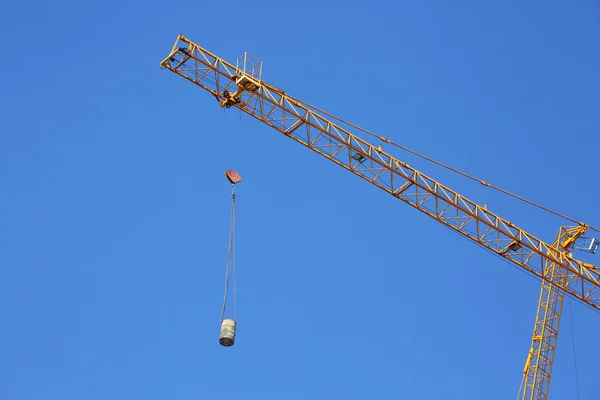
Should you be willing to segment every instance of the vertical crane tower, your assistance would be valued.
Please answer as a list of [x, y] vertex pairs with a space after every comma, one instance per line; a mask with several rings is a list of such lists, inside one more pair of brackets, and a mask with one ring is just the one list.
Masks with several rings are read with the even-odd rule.
[[[574, 258], [573, 249], [595, 254], [600, 244], [599, 240], [582, 236], [589, 230], [599, 230], [573, 220], [575, 226], [562, 226], [551, 244], [546, 243], [512, 223], [445, 186], [384, 151], [381, 144], [376, 146], [358, 137], [359, 132], [374, 136], [384, 143], [400, 147], [385, 137], [379, 136], [334, 116], [292, 96], [262, 80], [262, 61], [247, 53], [241, 55], [234, 66], [179, 34], [169, 54], [160, 65], [211, 93], [223, 108], [235, 107], [356, 175], [521, 268], [542, 280], [542, 285], [530, 351], [527, 356], [517, 400], [547, 399], [562, 306], [566, 294], [600, 311], [600, 271], [593, 265]], [[479, 182], [486, 186], [492, 186], [483, 181]]]

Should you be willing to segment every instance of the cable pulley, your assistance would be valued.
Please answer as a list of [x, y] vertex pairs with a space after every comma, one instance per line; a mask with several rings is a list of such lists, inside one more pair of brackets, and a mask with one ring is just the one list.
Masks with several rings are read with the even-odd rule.
[[[235, 245], [235, 185], [241, 181], [241, 176], [236, 172], [232, 170], [226, 170], [225, 175], [231, 184], [231, 213], [228, 252], [227, 258], [224, 296], [221, 315], [221, 330], [219, 343], [223, 346], [228, 347], [233, 346], [235, 340], [236, 322], [236, 268]], [[230, 279], [233, 281], [233, 319], [225, 318]]]

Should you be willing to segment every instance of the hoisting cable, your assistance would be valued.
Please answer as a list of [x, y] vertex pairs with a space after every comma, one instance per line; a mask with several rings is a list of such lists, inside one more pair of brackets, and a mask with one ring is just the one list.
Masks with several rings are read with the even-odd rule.
[[231, 213], [230, 222], [229, 239], [227, 261], [226, 268], [225, 287], [224, 296], [220, 321], [222, 323], [225, 317], [230, 277], [230, 271], [233, 271], [233, 319], [236, 320], [236, 269], [235, 246], [235, 184], [232, 182], [231, 188], [232, 192], [231, 205]]
[[224, 127], [224, 149], [225, 165], [226, 169], [228, 166], [228, 161], [227, 157], [228, 153], [227, 144], [227, 124], [226, 126], [227, 118], [225, 108], [223, 109], [224, 119], [223, 125]]
[[[236, 172], [230, 169], [226, 169], [225, 174], [231, 185], [231, 208], [227, 257], [225, 276], [225, 285], [222, 308], [220, 317], [221, 329], [219, 342], [222, 346], [229, 347], [234, 345], [237, 321], [237, 312], [236, 263], [236, 233], [235, 210], [235, 200], [236, 196], [235, 189], [235, 185], [241, 181], [241, 176]], [[233, 311], [233, 319], [224, 317], [227, 310], [227, 304], [230, 280], [233, 280]], [[227, 116], [224, 110], [224, 130], [225, 160], [226, 168], [228, 168], [228, 162], [227, 157], [228, 153], [227, 144]]]
[[565, 215], [548, 208], [529, 200], [470, 175], [433, 159], [392, 141], [333, 115], [306, 102], [288, 95], [293, 100], [303, 105], [327, 116], [379, 139], [386, 143], [399, 148], [412, 154], [465, 177], [475, 181], [485, 186], [517, 199], [535, 207], [539, 208], [545, 211], [580, 225], [585, 225], [589, 229], [600, 233], [600, 229], [590, 226]]

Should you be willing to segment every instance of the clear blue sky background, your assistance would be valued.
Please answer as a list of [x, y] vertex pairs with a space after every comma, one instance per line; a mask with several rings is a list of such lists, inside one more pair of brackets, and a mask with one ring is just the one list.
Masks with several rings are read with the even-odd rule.
[[[293, 95], [420, 152], [593, 225], [600, 225], [597, 161], [600, 96], [600, 3], [594, 0], [536, 2], [530, 1], [331, 2], [196, 2], [168, 2], [8, 2], [3, 7], [0, 29], [5, 58], [0, 67], [0, 316], [0, 398], [7, 400], [213, 399], [226, 395], [241, 399], [369, 399], [373, 398], [505, 400], [515, 398], [530, 343], [540, 283], [422, 214], [267, 127], [232, 110], [228, 110], [229, 164], [224, 163], [223, 111], [209, 94], [158, 66], [180, 32], [232, 63], [245, 50], [264, 59], [263, 79]], [[599, 399], [600, 314], [574, 301], [566, 304], [551, 388], [552, 399]], [[397, 156], [549, 242], [563, 221], [397, 151]], [[227, 244], [230, 188], [222, 173], [227, 166], [239, 170], [245, 180], [238, 188], [238, 337], [234, 348], [221, 348], [218, 338]], [[586, 261], [600, 264], [600, 258], [579, 254]]]

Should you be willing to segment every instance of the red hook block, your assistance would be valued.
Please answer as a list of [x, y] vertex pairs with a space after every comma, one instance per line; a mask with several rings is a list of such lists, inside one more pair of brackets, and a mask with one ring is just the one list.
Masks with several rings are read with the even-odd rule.
[[227, 170], [225, 173], [225, 175], [229, 181], [233, 184], [235, 184], [239, 183], [242, 179], [240, 175], [236, 172], [232, 170]]

